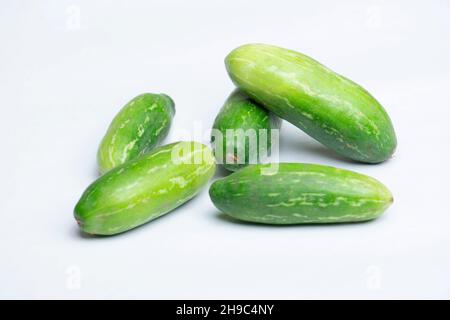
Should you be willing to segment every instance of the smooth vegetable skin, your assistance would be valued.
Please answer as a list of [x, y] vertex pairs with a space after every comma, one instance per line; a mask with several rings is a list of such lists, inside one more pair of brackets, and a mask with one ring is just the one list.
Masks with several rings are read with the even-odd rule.
[[217, 208], [223, 212], [239, 220], [268, 224], [309, 224], [354, 222], [370, 220], [378, 217], [392, 204], [393, 198], [389, 190], [381, 183], [370, 177], [350, 171], [320, 165], [292, 163], [281, 163], [277, 172], [265, 171], [270, 165], [251, 165], [213, 183], [210, 189], [210, 197]]
[[102, 174], [115, 167], [150, 151], [160, 143], [167, 135], [169, 131], [171, 123], [175, 113], [175, 108], [173, 100], [168, 96], [164, 94], [157, 94], [145, 93], [136, 97], [126, 104], [113, 120], [106, 133], [99, 147], [97, 155], [97, 159], [99, 170]]
[[74, 214], [81, 229], [86, 233], [100, 235], [112, 235], [129, 230], [159, 217], [171, 211], [195, 196], [207, 183], [215, 172], [215, 159], [210, 149], [204, 145], [196, 142], [179, 142], [157, 148], [151, 152], [117, 167], [109, 171], [89, 186], [75, 207]]
[[235, 90], [228, 98], [218, 114], [215, 120], [213, 127], [212, 140], [214, 145], [216, 158], [227, 170], [235, 171], [251, 163], [255, 164], [262, 161], [264, 157], [270, 155], [272, 130], [280, 129], [281, 120], [270, 112], [263, 108], [256, 102], [249, 98], [245, 93]]
[[358, 161], [370, 163], [379, 163], [389, 158], [396, 149], [396, 137], [390, 118], [379, 102], [362, 87], [348, 79], [332, 71], [310, 57], [294, 51], [264, 44], [248, 44], [233, 50], [225, 59], [226, 67], [233, 82], [243, 91], [277, 115], [293, 124], [326, 146], [344, 156]]

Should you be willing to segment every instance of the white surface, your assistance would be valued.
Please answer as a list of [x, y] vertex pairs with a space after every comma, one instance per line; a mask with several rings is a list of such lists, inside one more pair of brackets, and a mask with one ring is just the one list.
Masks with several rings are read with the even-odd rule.
[[[0, 13], [0, 103], [1, 169], [0, 298], [450, 298], [450, 207], [448, 182], [450, 177], [450, 1], [260, 1], [76, 1], [12, 1], [2, 1]], [[183, 130], [192, 131], [195, 123], [208, 130], [218, 110], [233, 87], [225, 71], [223, 58], [234, 47], [249, 42], [271, 43], [304, 52], [366, 87], [386, 107], [394, 122], [399, 142], [398, 151], [392, 160], [380, 165], [355, 164], [340, 159], [285, 121], [282, 134], [281, 160], [327, 164], [355, 170], [378, 178], [392, 190], [396, 201], [383, 218], [371, 223], [350, 225], [275, 227], [238, 224], [221, 217], [210, 201], [206, 189], [192, 201], [165, 217], [120, 236], [94, 239], [81, 236], [72, 215], [73, 207], [86, 186], [96, 178], [96, 149], [111, 119], [128, 100], [142, 92], [166, 92], [176, 101], [177, 113], [170, 142]]]

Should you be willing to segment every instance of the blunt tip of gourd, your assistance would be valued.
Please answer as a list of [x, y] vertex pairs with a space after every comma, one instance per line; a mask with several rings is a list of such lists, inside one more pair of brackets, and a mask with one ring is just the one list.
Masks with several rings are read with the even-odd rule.
[[174, 100], [167, 94], [163, 93], [160, 93], [161, 98], [162, 97], [168, 101], [173, 113], [174, 116], [176, 112], [175, 104]]
[[76, 205], [73, 212], [73, 215], [76, 221], [76, 222], [82, 230], [85, 225], [85, 219], [83, 215], [84, 210], [83, 209], [83, 202], [81, 198]]
[[74, 217], [77, 224], [80, 229], [83, 230], [85, 226], [85, 220], [79, 215], [77, 210], [75, 209], [74, 213]]
[[217, 181], [218, 180], [214, 181], [211, 185], [209, 189], [209, 195], [212, 200], [214, 200], [216, 195], [217, 187]]
[[385, 195], [384, 199], [385, 203], [387, 206], [388, 207], [390, 207], [394, 202], [394, 198], [392, 194], [388, 188], [387, 187], [383, 187], [385, 188]]
[[75, 218], [75, 219], [79, 227], [82, 228], [84, 224], [84, 222], [80, 219], [76, 217]]

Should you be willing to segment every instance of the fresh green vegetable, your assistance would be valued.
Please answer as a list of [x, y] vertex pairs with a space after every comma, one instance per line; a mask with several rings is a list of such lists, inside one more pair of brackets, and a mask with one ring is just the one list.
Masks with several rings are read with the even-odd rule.
[[213, 125], [212, 140], [214, 144], [216, 159], [220, 163], [228, 170], [235, 171], [251, 163], [255, 164], [261, 161], [270, 154], [272, 139], [272, 130], [279, 129], [281, 123], [280, 119], [272, 114], [239, 90], [235, 90], [229, 97], [218, 114]]
[[307, 56], [297, 52], [273, 46], [261, 44], [249, 44], [237, 48], [227, 56], [225, 61], [228, 72], [233, 82], [243, 91], [277, 115], [295, 125], [320, 142], [340, 154], [355, 160], [370, 163], [379, 163], [389, 158], [393, 153], [396, 147], [396, 137], [390, 118], [379, 102], [362, 87], [348, 79], [335, 73], [318, 62]]
[[157, 94], [145, 93], [136, 97], [126, 104], [113, 120], [99, 147], [97, 155], [98, 165], [100, 172], [104, 173], [115, 167], [150, 151], [155, 147], [167, 136], [175, 111], [174, 102], [170, 97], [164, 94]]
[[213, 175], [215, 171], [215, 159], [210, 149], [204, 145], [196, 142], [180, 142], [157, 148], [149, 153], [114, 168], [102, 176], [88, 187], [75, 207], [74, 214], [79, 225], [83, 231], [90, 234], [105, 235], [111, 235], [123, 232], [143, 224], [169, 212], [194, 197]]
[[292, 163], [281, 163], [277, 171], [267, 170], [271, 165], [251, 165], [213, 183], [210, 189], [210, 197], [217, 208], [223, 212], [237, 219], [245, 221], [269, 224], [335, 223], [365, 221], [377, 218], [394, 202], [390, 191], [381, 183], [370, 177], [350, 171], [320, 165]]

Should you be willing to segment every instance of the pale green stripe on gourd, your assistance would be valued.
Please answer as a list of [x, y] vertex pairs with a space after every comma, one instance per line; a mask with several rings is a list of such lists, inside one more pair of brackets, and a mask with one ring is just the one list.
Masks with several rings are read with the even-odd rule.
[[[270, 155], [272, 140], [271, 142], [272, 130], [278, 130], [281, 124], [281, 120], [273, 114], [260, 106], [259, 104], [248, 97], [245, 93], [235, 90], [228, 98], [216, 117], [213, 127], [212, 140], [214, 147], [217, 161], [223, 165], [228, 170], [235, 171], [249, 164], [251, 159], [257, 163], [263, 161], [265, 156]], [[215, 136], [215, 130], [219, 131], [221, 135]], [[226, 131], [233, 132], [232, 138]], [[265, 133], [266, 140], [263, 133]]]
[[239, 220], [268, 224], [309, 224], [354, 222], [371, 220], [377, 218], [391, 205], [393, 198], [390, 192], [383, 184], [371, 177], [350, 171], [322, 165], [291, 163], [281, 163], [276, 171], [274, 164], [256, 165], [251, 165], [213, 183], [210, 189], [210, 196], [217, 209]]
[[136, 227], [167, 213], [194, 197], [207, 183], [214, 174], [215, 170], [215, 160], [211, 150], [205, 145], [195, 142], [179, 142], [156, 148], [151, 152], [114, 168], [103, 175], [90, 185], [81, 197], [74, 210], [75, 218], [83, 231], [90, 234], [109, 235], [120, 233]]
[[389, 158], [395, 150], [397, 141], [391, 120], [386, 112], [379, 102], [362, 87], [348, 79], [334, 72], [308, 56], [291, 50], [263, 44], [248, 44], [233, 50], [225, 59], [226, 67], [232, 81], [243, 91], [277, 115], [295, 125], [320, 142], [343, 156], [359, 161], [371, 163], [381, 162]]
[[115, 167], [150, 151], [159, 144], [168, 134], [175, 112], [175, 108], [173, 100], [168, 96], [164, 94], [157, 94], [145, 93], [136, 97], [126, 104], [115, 117], [109, 127], [99, 147], [97, 155], [98, 168], [102, 174]]

